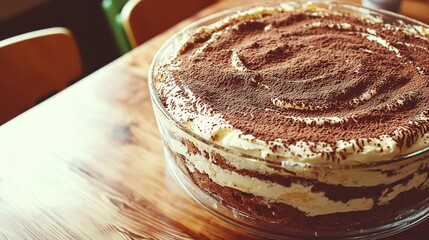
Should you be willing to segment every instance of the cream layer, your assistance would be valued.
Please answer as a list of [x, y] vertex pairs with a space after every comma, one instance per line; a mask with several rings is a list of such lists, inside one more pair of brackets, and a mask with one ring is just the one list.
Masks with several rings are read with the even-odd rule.
[[[363, 211], [370, 210], [376, 204], [382, 205], [388, 203], [392, 200], [399, 194], [415, 188], [428, 188], [427, 173], [420, 174], [416, 173], [406, 182], [385, 189], [381, 197], [376, 201], [370, 198], [359, 198], [351, 199], [346, 202], [334, 201], [325, 196], [324, 192], [312, 192], [313, 186], [305, 186], [301, 184], [295, 183], [288, 187], [269, 181], [259, 179], [221, 168], [212, 159], [210, 149], [204, 146], [200, 146], [197, 142], [192, 143], [198, 148], [200, 153], [205, 152], [209, 153], [209, 158], [200, 154], [189, 153], [187, 146], [175, 139], [170, 139], [170, 144], [172, 149], [186, 158], [186, 164], [188, 169], [192, 172], [198, 171], [207, 175], [212, 181], [221, 186], [228, 187], [260, 197], [264, 198], [269, 202], [275, 202], [287, 204], [303, 212], [308, 216], [315, 216], [343, 212]], [[407, 177], [400, 174], [388, 177], [380, 172], [378, 176], [371, 170], [359, 172], [355, 172], [352, 170], [345, 170], [342, 175], [340, 170], [338, 170], [339, 175], [335, 176], [336, 170], [331, 170], [335, 174], [321, 180], [328, 180], [327, 184], [335, 184], [342, 181], [351, 182], [355, 180], [366, 181], [371, 186], [375, 184], [382, 184], [381, 181], [385, 178], [391, 181], [397, 181], [399, 177]], [[281, 174], [281, 171], [276, 170], [261, 163], [252, 163], [254, 169], [260, 168], [258, 172], [268, 173], [266, 172]], [[416, 164], [409, 164], [410, 168], [417, 167], [422, 163]], [[232, 159], [228, 156], [224, 155], [225, 159], [230, 163]], [[318, 176], [310, 172], [306, 173], [312, 177]], [[404, 172], [409, 173], [410, 169], [404, 169]], [[306, 169], [302, 169], [303, 171], [298, 174], [305, 173]], [[330, 182], [337, 177], [337, 181]]]

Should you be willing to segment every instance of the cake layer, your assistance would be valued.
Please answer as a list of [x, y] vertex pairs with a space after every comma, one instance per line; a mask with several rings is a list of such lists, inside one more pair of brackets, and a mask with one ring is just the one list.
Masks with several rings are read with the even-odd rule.
[[271, 203], [284, 204], [310, 217], [321, 216], [337, 213], [349, 213], [365, 211], [371, 211], [377, 207], [389, 205], [400, 196], [411, 191], [425, 191], [429, 188], [427, 156], [412, 158], [399, 164], [395, 162], [377, 167], [370, 167], [358, 169], [332, 169], [328, 168], [314, 169], [301, 166], [286, 168], [267, 165], [262, 162], [250, 162], [249, 159], [242, 159], [249, 164], [243, 164], [230, 154], [220, 154], [209, 147], [182, 137], [178, 131], [170, 140], [168, 148], [171, 156], [181, 165], [184, 172], [188, 172], [192, 175], [198, 173], [202, 174], [215, 184], [228, 189], [233, 189], [245, 194], [250, 194]]
[[419, 207], [422, 197], [429, 194], [429, 189], [422, 191], [413, 189], [405, 193], [400, 194], [393, 202], [388, 205], [381, 205], [375, 206], [369, 211], [360, 211], [344, 213], [340, 212], [317, 216], [309, 216], [305, 213], [287, 204], [275, 202], [271, 202], [266, 199], [231, 188], [222, 186], [214, 182], [205, 174], [196, 171], [191, 174], [193, 181], [208, 194], [225, 206], [235, 210], [237, 216], [244, 215], [254, 220], [256, 224], [268, 226], [275, 231], [277, 225], [279, 226], [277, 231], [281, 232], [286, 225], [290, 232], [302, 233], [317, 232], [321, 235], [338, 235], [342, 230], [351, 229], [373, 229], [377, 224], [391, 221], [399, 216], [405, 217], [411, 212], [403, 211], [407, 209], [412, 212], [416, 209], [409, 206]]

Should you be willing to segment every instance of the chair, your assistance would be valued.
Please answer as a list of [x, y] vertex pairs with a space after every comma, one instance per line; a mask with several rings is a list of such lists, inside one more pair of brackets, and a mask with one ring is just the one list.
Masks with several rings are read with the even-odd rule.
[[35, 31], [23, 34], [0, 41], [0, 125], [17, 115], [30, 108], [51, 95], [67, 87], [73, 80], [77, 80], [82, 72], [80, 57], [77, 45], [70, 31], [64, 28], [58, 27]]
[[131, 50], [127, 35], [125, 33], [121, 17], [121, 11], [124, 6], [128, 0], [102, 0], [102, 7], [103, 9], [113, 35], [118, 48], [118, 50], [121, 55]]
[[162, 32], [172, 26], [202, 9], [207, 6], [217, 1], [215, 0], [138, 0], [129, 0], [122, 9], [121, 14], [125, 32], [127, 35], [130, 43], [133, 48], [139, 45]]

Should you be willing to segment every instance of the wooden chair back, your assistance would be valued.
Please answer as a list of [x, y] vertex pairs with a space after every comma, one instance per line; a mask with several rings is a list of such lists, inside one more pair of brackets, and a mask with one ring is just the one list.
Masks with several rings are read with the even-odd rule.
[[67, 87], [73, 80], [77, 80], [82, 72], [81, 61], [77, 45], [70, 31], [64, 28], [56, 27], [36, 31], [23, 34], [0, 41], [0, 125], [35, 105], [42, 100]]
[[129, 39], [130, 44], [133, 48], [139, 45], [162, 32], [166, 30], [180, 21], [194, 14], [200, 10], [216, 2], [216, 0], [129, 0], [122, 9], [121, 14], [122, 20], [124, 25], [124, 29]]

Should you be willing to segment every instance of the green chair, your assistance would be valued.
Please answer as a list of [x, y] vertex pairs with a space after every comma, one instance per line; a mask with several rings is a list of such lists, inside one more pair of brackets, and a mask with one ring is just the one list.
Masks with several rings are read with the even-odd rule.
[[120, 54], [122, 55], [131, 50], [130, 44], [127, 36], [125, 33], [121, 17], [121, 10], [128, 0], [102, 0], [102, 7], [104, 11], [115, 39]]

